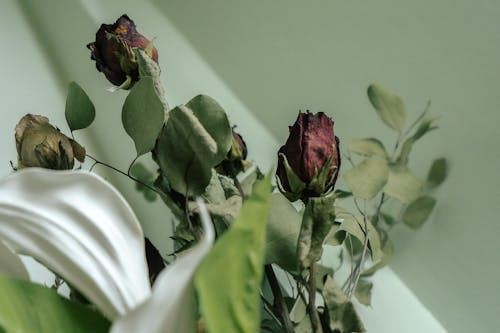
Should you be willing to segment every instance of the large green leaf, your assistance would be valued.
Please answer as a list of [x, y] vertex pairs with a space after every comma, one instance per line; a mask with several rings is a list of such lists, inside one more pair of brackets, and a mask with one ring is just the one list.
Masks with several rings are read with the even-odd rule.
[[153, 149], [157, 138], [163, 126], [164, 114], [164, 109], [155, 89], [153, 81], [151, 77], [143, 77], [133, 86], [124, 103], [122, 110], [122, 121], [124, 128], [127, 133], [134, 141], [138, 156], [145, 154]]
[[405, 111], [404, 104], [401, 98], [378, 83], [375, 83], [370, 85], [367, 92], [371, 103], [384, 123], [390, 127], [401, 132], [404, 126], [406, 116]]
[[282, 268], [288, 271], [294, 271], [297, 267], [296, 255], [297, 251], [297, 243], [301, 224], [302, 216], [281, 193], [275, 193], [271, 195], [270, 204], [269, 221], [267, 225], [266, 264], [273, 263], [277, 264]]
[[70, 82], [68, 88], [68, 93], [66, 101], [65, 110], [65, 114], [66, 120], [71, 131], [82, 129], [87, 127], [94, 121], [95, 117], [95, 108], [92, 102], [84, 90], [75, 82]]
[[388, 195], [397, 199], [403, 203], [409, 203], [416, 199], [421, 193], [423, 188], [423, 185], [421, 181], [413, 175], [413, 174], [406, 166], [396, 165], [390, 166], [389, 177], [387, 183], [384, 188], [384, 192]]
[[447, 160], [444, 158], [439, 158], [435, 160], [434, 160], [430, 169], [427, 176], [427, 185], [429, 188], [433, 188], [438, 186], [445, 180], [447, 176], [448, 170]]
[[297, 258], [301, 268], [307, 268], [320, 259], [323, 251], [323, 244], [333, 225], [335, 220], [335, 211], [334, 206], [335, 196], [326, 197], [316, 197], [310, 198], [306, 205], [302, 220], [302, 222], [297, 245]]
[[232, 137], [231, 128], [224, 110], [210, 97], [201, 95], [194, 98], [185, 106], [179, 106], [170, 111], [168, 120], [159, 137], [155, 151], [160, 167], [173, 189], [181, 193], [191, 195], [202, 194], [210, 181], [213, 167], [222, 161], [230, 148]]
[[436, 199], [429, 196], [422, 196], [417, 199], [408, 205], [403, 215], [402, 219], [404, 223], [413, 229], [417, 229], [422, 226], [427, 219], [431, 213], [436, 203]]
[[354, 196], [359, 198], [368, 200], [374, 197], [384, 186], [388, 180], [389, 170], [386, 160], [375, 157], [370, 157], [345, 173], [344, 176], [346, 183], [351, 190]]
[[69, 333], [108, 332], [110, 324], [101, 314], [87, 307], [64, 298], [60, 296], [52, 289], [28, 282], [4, 277], [0, 277], [0, 331], [13, 332], [62, 333]]
[[348, 144], [348, 149], [350, 152], [369, 157], [374, 155], [382, 158], [386, 158], [387, 154], [384, 146], [380, 140], [373, 138], [366, 138], [362, 139], [355, 139], [351, 140]]
[[257, 185], [253, 194], [245, 203], [240, 213], [230, 228], [217, 242], [200, 267], [195, 278], [195, 285], [198, 292], [201, 310], [208, 332], [254, 333], [258, 332], [260, 320], [260, 296], [259, 291], [263, 273], [266, 234], [266, 226], [268, 219], [271, 184], [270, 185], [271, 174]]

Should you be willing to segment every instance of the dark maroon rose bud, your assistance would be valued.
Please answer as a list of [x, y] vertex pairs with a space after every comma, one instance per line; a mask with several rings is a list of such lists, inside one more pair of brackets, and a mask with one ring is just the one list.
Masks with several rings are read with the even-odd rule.
[[95, 42], [90, 43], [86, 46], [91, 50], [91, 59], [96, 61], [96, 66], [99, 71], [104, 73], [106, 77], [111, 83], [124, 89], [129, 89], [133, 84], [139, 80], [139, 75], [137, 61], [133, 50], [137, 48], [143, 49], [156, 62], [158, 62], [158, 52], [152, 45], [150, 41], [137, 31], [134, 23], [128, 16], [124, 14], [112, 25], [102, 24], [96, 34], [96, 38]]
[[240, 172], [246, 171], [251, 164], [246, 160], [247, 156], [247, 147], [245, 142], [240, 134], [238, 134], [233, 128], [232, 133], [232, 142], [231, 147], [225, 158], [216, 168], [217, 172], [224, 175], [234, 178]]
[[338, 174], [340, 165], [339, 140], [334, 134], [334, 121], [322, 112], [313, 114], [308, 111], [307, 113], [300, 112], [296, 121], [290, 129], [290, 133], [285, 145], [280, 148], [278, 154], [278, 166], [276, 174], [280, 190], [291, 202], [300, 199], [306, 202], [308, 198], [322, 196], [330, 192], [334, 187]]

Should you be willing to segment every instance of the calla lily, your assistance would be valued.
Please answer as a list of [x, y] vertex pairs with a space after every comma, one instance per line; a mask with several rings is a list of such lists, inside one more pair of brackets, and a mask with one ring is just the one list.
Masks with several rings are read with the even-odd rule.
[[214, 238], [211, 222], [206, 209], [202, 209], [202, 222], [205, 233], [202, 239], [190, 252], [179, 258], [159, 275], [153, 292], [150, 287], [144, 249], [144, 237], [139, 223], [131, 208], [119, 192], [99, 176], [85, 171], [55, 171], [44, 169], [30, 168], [18, 172], [0, 181], [0, 238], [17, 253], [32, 256], [60, 276], [77, 289], [101, 310], [104, 315], [114, 322], [111, 332], [120, 333], [143, 331], [147, 327], [147, 332], [194, 332], [195, 322], [194, 290], [192, 284], [193, 275], [199, 263], [210, 248]]

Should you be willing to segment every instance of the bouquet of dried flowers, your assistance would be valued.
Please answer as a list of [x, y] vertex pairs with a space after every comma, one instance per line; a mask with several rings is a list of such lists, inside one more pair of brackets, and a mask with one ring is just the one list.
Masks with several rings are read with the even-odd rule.
[[[21, 119], [14, 130], [18, 158], [13, 174], [0, 181], [0, 304], [0, 331], [5, 332], [249, 332], [325, 332], [364, 332], [365, 328], [353, 303], [370, 304], [373, 274], [388, 263], [393, 251], [388, 231], [400, 222], [416, 230], [427, 220], [437, 201], [430, 194], [446, 177], [447, 161], [440, 157], [432, 163], [425, 182], [414, 176], [408, 165], [413, 144], [436, 127], [434, 118], [428, 117], [428, 108], [405, 130], [405, 111], [402, 99], [379, 84], [369, 85], [368, 98], [383, 122], [398, 135], [392, 151], [388, 151], [380, 139], [369, 137], [345, 143], [334, 134], [334, 121], [325, 113], [299, 112], [286, 141], [277, 153], [277, 170], [263, 172], [249, 159], [245, 140], [230, 123], [222, 106], [209, 96], [199, 94], [183, 105], [170, 108], [160, 79], [159, 54], [152, 42], [138, 32], [134, 22], [124, 14], [113, 24], [103, 24], [96, 34], [96, 41], [87, 45], [98, 70], [119, 90], [128, 93], [122, 109], [122, 125], [135, 144], [137, 155], [125, 172], [92, 156], [75, 140], [73, 132], [84, 129], [94, 121], [96, 109], [85, 91], [75, 82], [69, 83], [65, 114], [71, 133], [65, 135], [44, 116], [28, 114]], [[144, 235], [140, 224], [126, 200], [104, 179], [92, 172], [95, 165], [104, 165], [130, 178], [147, 201], [162, 200], [176, 218], [176, 224], [172, 236], [175, 252], [163, 256]], [[56, 274], [56, 282], [51, 289], [32, 283], [17, 254], [30, 255]], [[136, 160], [149, 153], [158, 167], [152, 171]], [[70, 290], [69, 299], [57, 293], [60, 284], [67, 284]], [[326, 252], [335, 255], [335, 265], [327, 265], [322, 259]], [[337, 187], [340, 172], [346, 189]]]

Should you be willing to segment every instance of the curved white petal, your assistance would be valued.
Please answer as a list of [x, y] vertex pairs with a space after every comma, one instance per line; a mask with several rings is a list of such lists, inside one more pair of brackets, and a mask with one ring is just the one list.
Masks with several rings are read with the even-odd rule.
[[29, 275], [27, 270], [25, 266], [19, 256], [13, 252], [0, 240], [0, 275], [4, 275], [30, 281], [29, 280]]
[[160, 333], [168, 332], [177, 333], [191, 333], [196, 332], [197, 318], [195, 295], [193, 283], [193, 276], [202, 260], [211, 248], [215, 236], [211, 221], [205, 206], [202, 201], [198, 200], [204, 233], [203, 237], [196, 246], [165, 269], [158, 278], [154, 286], [152, 296], [144, 303], [132, 312], [116, 321], [112, 326], [111, 333], [135, 333], [139, 332]]
[[0, 181], [0, 238], [6, 241], [16, 252], [29, 255], [40, 261], [75, 287], [92, 302], [110, 319], [121, 316], [143, 302], [150, 294], [147, 265], [145, 260], [144, 240], [142, 230], [133, 211], [120, 193], [107, 182], [95, 174], [82, 171], [54, 171], [45, 169], [29, 168], [18, 172]]

